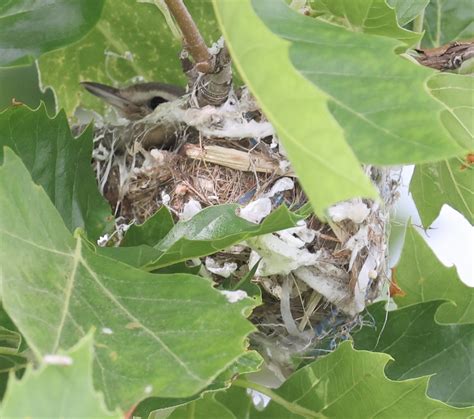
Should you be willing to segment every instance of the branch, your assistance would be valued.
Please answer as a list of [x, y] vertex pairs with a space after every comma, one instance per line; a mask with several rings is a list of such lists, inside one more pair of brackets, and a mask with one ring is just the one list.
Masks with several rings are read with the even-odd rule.
[[209, 52], [207, 47], [192, 17], [188, 11], [182, 0], [164, 0], [169, 10], [175, 19], [183, 35], [183, 39], [184, 47], [193, 58], [196, 64], [195, 66], [198, 71], [202, 73], [212, 73], [214, 70], [214, 61], [213, 57]]

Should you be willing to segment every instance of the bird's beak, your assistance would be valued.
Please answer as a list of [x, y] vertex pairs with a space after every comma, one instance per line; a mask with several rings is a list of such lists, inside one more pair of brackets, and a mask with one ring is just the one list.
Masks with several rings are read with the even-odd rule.
[[100, 98], [117, 109], [123, 116], [127, 117], [132, 115], [139, 114], [141, 110], [139, 106], [128, 100], [122, 97], [119, 90], [113, 87], [94, 82], [81, 82], [80, 84], [89, 92], [94, 95]]

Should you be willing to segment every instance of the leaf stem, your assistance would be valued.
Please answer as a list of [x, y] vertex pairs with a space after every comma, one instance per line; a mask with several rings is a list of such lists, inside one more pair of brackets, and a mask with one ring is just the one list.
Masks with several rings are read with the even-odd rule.
[[271, 398], [272, 401], [278, 404], [286, 409], [290, 412], [307, 418], [312, 418], [323, 419], [327, 417], [321, 413], [315, 412], [304, 407], [289, 401], [283, 398], [276, 393], [272, 390], [262, 385], [252, 382], [240, 379], [236, 379], [238, 380], [233, 381], [233, 385], [239, 387], [248, 389], [252, 389], [267, 396]]

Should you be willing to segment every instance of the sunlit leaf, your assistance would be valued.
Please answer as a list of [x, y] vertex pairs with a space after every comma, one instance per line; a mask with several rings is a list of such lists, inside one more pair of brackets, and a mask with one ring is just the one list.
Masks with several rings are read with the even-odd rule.
[[231, 304], [223, 294], [213, 288], [211, 281], [194, 275], [180, 274], [158, 275], [147, 273], [94, 253], [78, 234], [73, 238], [42, 188], [33, 184], [27, 170], [18, 157], [6, 148], [3, 166], [0, 166], [0, 260], [2, 264], [2, 300], [6, 311], [21, 331], [33, 353], [39, 358], [71, 347], [92, 328], [96, 329], [94, 380], [96, 386], [104, 392], [108, 405], [112, 407], [119, 405], [126, 411], [135, 403], [149, 396], [170, 397], [189, 397], [206, 387], [245, 352], [244, 338], [254, 328], [245, 318], [255, 304], [254, 300], [246, 298]]
[[445, 204], [449, 205], [463, 214], [470, 223], [474, 224], [474, 167], [460, 158], [456, 158], [437, 163], [417, 166], [410, 184], [410, 191], [414, 199], [424, 227], [428, 228], [438, 216], [443, 205]]
[[421, 236], [411, 225], [407, 227], [405, 242], [401, 257], [396, 270], [397, 283], [406, 294], [404, 297], [395, 297], [398, 308], [426, 301], [445, 299], [454, 302], [454, 304], [446, 304], [440, 307], [436, 316], [436, 320], [443, 323], [472, 323], [474, 318], [474, 288], [468, 286], [461, 281], [454, 267], [448, 268], [444, 266], [437, 259], [433, 252]]
[[428, 86], [432, 95], [443, 103], [447, 109], [441, 113], [441, 118], [444, 125], [459, 144], [469, 151], [474, 150], [474, 77], [448, 73], [441, 73], [434, 76], [428, 81]]
[[[346, 142], [342, 131], [327, 108], [328, 96], [314, 86], [297, 72], [289, 58], [290, 44], [271, 32], [255, 13], [250, 0], [235, 2], [216, 0], [214, 2], [219, 22], [235, 64], [244, 80], [259, 102], [263, 110], [276, 129], [282, 141], [317, 214], [323, 215], [323, 210], [331, 204], [357, 195], [364, 196], [374, 196], [374, 190], [360, 169], [359, 164]], [[291, 11], [279, 0], [270, 2], [266, 1], [261, 2], [261, 6], [274, 16], [286, 22], [282, 28], [294, 26], [306, 31], [316, 23], [313, 18], [302, 24], [298, 15], [293, 16]], [[248, 29], [242, 32], [242, 26]], [[303, 39], [312, 39], [307, 35]]]
[[428, 396], [458, 407], [470, 406], [474, 405], [474, 372], [471, 367], [474, 350], [474, 324], [462, 325], [453, 324], [447, 325], [441, 325], [435, 322], [434, 318], [437, 310], [444, 302], [432, 301], [413, 305], [387, 313], [384, 308], [385, 303], [381, 302], [369, 307], [368, 311], [373, 318], [376, 327], [366, 326], [353, 336], [356, 349], [387, 353], [394, 358], [394, 362], [389, 363], [384, 371], [389, 379], [402, 380], [431, 375], [427, 392]]
[[92, 382], [92, 361], [93, 357], [92, 336], [89, 335], [67, 353], [63, 354], [72, 363], [68, 365], [52, 365], [44, 364], [37, 370], [29, 368], [21, 380], [10, 377], [6, 394], [0, 409], [0, 415], [4, 418], [59, 418], [70, 419], [82, 417], [87, 418], [123, 418], [120, 414], [107, 411], [102, 395], [100, 395], [94, 390]]

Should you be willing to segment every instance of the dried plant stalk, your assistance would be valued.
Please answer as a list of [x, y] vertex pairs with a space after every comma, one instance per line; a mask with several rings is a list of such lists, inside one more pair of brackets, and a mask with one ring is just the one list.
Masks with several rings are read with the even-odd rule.
[[233, 169], [241, 171], [246, 171], [275, 174], [282, 176], [296, 177], [296, 174], [291, 170], [284, 170], [274, 161], [261, 154], [246, 152], [218, 146], [208, 146], [202, 147], [192, 144], [186, 144], [183, 148], [183, 153], [190, 158], [216, 164]]

